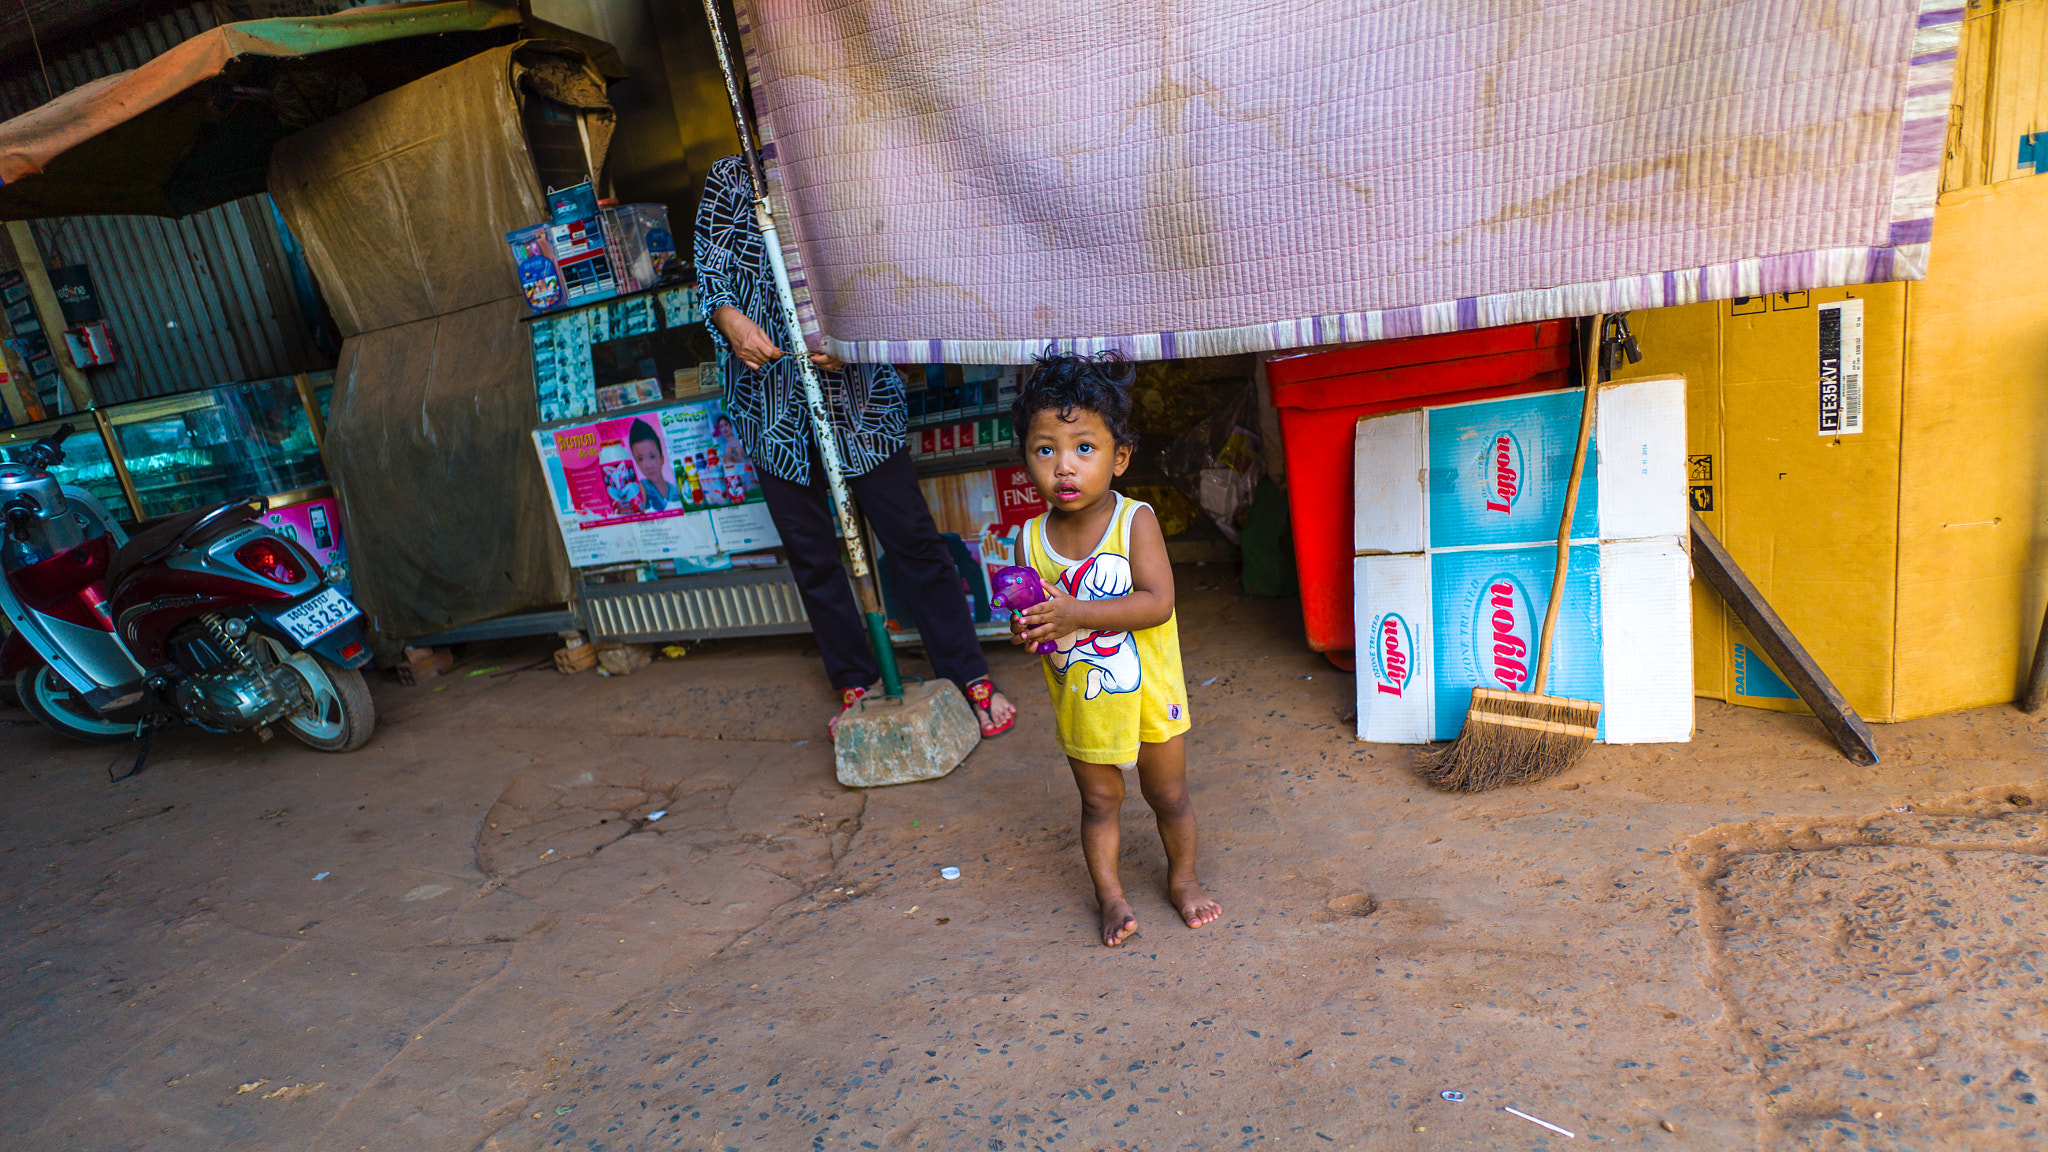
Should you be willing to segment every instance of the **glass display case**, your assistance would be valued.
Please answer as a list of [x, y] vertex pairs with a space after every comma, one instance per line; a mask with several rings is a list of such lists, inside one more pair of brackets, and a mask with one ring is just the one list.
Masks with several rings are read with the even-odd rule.
[[[323, 431], [329, 418], [334, 385], [334, 375], [331, 370], [312, 374], [308, 380], [308, 389], [312, 392], [319, 416], [320, 426]], [[324, 431], [322, 437], [324, 443]]]
[[117, 406], [103, 412], [130, 478], [139, 520], [145, 521], [188, 510], [260, 495], [288, 495], [326, 484], [327, 478], [309, 409], [295, 377], [286, 377], [236, 384]]
[[69, 422], [75, 430], [62, 444], [66, 460], [49, 471], [63, 483], [83, 487], [94, 495], [116, 520], [133, 525], [134, 517], [99, 424], [91, 414], [79, 414], [0, 430], [0, 461], [18, 461], [29, 446]]
[[693, 286], [664, 286], [595, 303], [524, 318], [532, 345], [537, 405], [542, 423], [584, 416], [664, 399], [685, 400], [717, 391], [717, 351], [703, 324]]

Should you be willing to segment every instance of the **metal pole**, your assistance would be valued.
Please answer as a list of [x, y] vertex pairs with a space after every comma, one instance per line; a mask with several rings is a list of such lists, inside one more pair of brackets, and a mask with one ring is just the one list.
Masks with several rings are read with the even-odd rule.
[[119, 437], [103, 409], [93, 409], [97, 429], [135, 523], [140, 524], [144, 519], [142, 506], [123, 452]]
[[784, 353], [794, 358], [803, 385], [807, 407], [834, 508], [887, 696], [898, 697], [902, 695], [901, 678], [849, 493], [844, 480], [844, 467], [822, 385], [803, 341], [801, 319], [790, 282], [768, 193], [768, 186], [745, 111], [715, 0], [702, 0], [722, 72], [742, 152], [754, 188], [756, 217], [778, 294], [788, 341], [798, 346]]

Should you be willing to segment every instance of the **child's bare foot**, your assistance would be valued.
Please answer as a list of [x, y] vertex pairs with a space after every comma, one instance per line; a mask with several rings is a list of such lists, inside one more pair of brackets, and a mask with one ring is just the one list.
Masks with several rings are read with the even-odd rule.
[[1105, 947], [1117, 947], [1137, 931], [1137, 920], [1126, 899], [1119, 897], [1103, 903], [1101, 921], [1102, 937]]
[[1196, 880], [1190, 878], [1185, 880], [1178, 880], [1169, 882], [1169, 896], [1190, 928], [1198, 928], [1218, 919], [1222, 913], [1220, 904], [1208, 897]]

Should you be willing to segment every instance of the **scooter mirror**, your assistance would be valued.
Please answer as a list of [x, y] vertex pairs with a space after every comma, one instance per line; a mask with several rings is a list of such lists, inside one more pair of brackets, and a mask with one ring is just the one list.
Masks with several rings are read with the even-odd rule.
[[62, 462], [65, 457], [61, 447], [63, 441], [75, 431], [74, 425], [67, 423], [60, 426], [48, 436], [35, 442], [23, 455], [23, 462], [34, 468], [46, 469]]

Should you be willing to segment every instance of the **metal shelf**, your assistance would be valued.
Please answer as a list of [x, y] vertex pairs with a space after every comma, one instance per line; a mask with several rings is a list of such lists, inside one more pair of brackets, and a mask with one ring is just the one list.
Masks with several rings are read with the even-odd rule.
[[1014, 445], [1005, 446], [975, 453], [940, 457], [912, 457], [918, 477], [943, 476], [1022, 462]]

